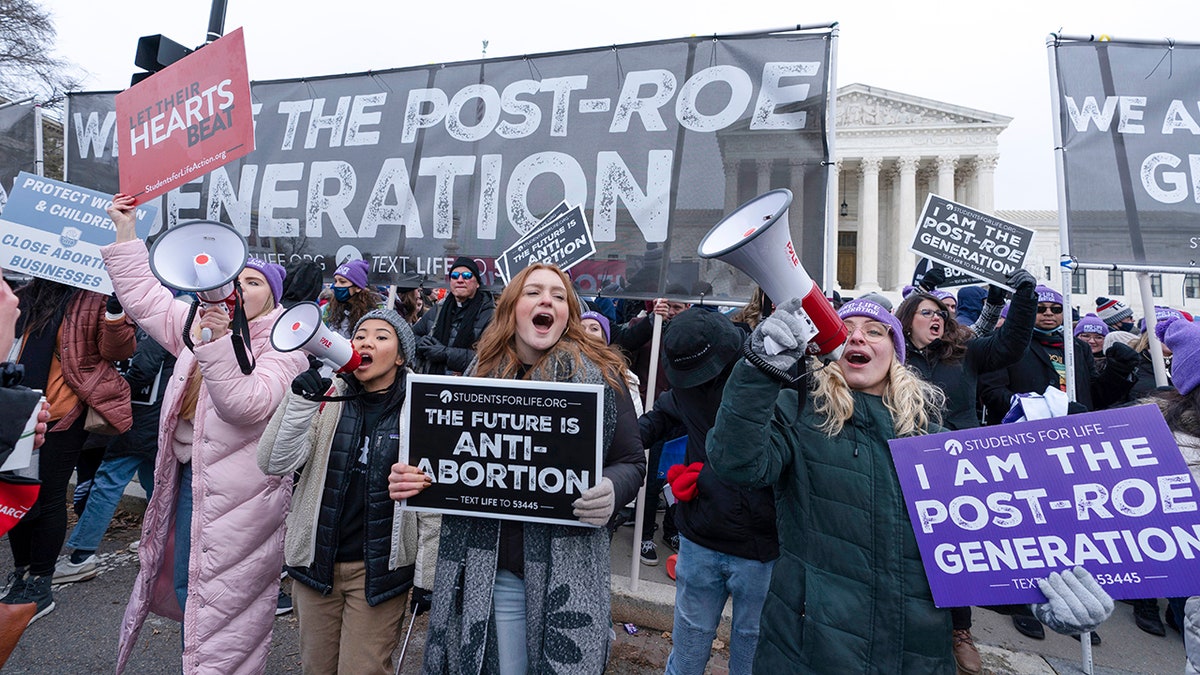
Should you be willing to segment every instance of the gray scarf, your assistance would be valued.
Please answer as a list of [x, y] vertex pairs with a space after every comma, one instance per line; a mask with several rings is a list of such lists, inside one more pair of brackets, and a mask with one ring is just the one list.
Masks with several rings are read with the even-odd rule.
[[[530, 523], [523, 525], [524, 541], [528, 673], [602, 673], [608, 658], [611, 625], [609, 535], [604, 529]], [[493, 673], [498, 671], [497, 640], [492, 617], [492, 595], [498, 560], [500, 520], [457, 516], [443, 516], [437, 566], [423, 668], [423, 673]], [[545, 381], [605, 384], [599, 369], [585, 359], [583, 369], [576, 368], [568, 349], [559, 346], [530, 377]], [[604, 400], [603, 436], [606, 452], [612, 441], [616, 420], [615, 393], [606, 385]], [[467, 373], [476, 371], [474, 362]]]

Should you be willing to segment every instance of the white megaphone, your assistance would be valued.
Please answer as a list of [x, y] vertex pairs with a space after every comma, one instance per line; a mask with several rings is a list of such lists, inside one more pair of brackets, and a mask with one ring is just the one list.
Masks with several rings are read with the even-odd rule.
[[[194, 293], [201, 302], [210, 305], [224, 303], [230, 306], [230, 312], [235, 301], [235, 282], [244, 267], [250, 251], [246, 239], [231, 226], [216, 221], [196, 220], [185, 222], [160, 234], [151, 247], [149, 255], [151, 271], [164, 286], [180, 291]], [[211, 340], [211, 332], [204, 328], [203, 341]]]
[[[786, 189], [775, 189], [748, 201], [729, 214], [710, 230], [699, 244], [698, 256], [708, 259], [718, 259], [735, 267], [751, 277], [773, 301], [780, 304], [793, 298], [801, 298], [803, 313], [812, 324], [816, 334], [808, 343], [808, 352], [827, 360], [839, 359], [848, 336], [847, 330], [829, 301], [803, 268], [790, 238], [787, 213], [792, 200], [792, 193]], [[768, 344], [768, 350], [777, 353], [782, 350], [781, 346]]]
[[327, 362], [338, 372], [351, 372], [358, 368], [361, 363], [361, 357], [353, 348], [349, 340], [328, 328], [322, 321], [320, 308], [315, 302], [304, 302], [293, 306], [278, 317], [271, 331], [271, 344], [274, 349], [281, 352], [287, 352], [299, 349]]

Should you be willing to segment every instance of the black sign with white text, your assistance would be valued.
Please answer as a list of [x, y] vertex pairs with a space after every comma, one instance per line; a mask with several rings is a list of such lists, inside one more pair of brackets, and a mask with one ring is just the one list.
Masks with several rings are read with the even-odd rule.
[[411, 374], [407, 379], [407, 399], [410, 403], [407, 433], [400, 454], [401, 461], [420, 468], [434, 479], [432, 485], [402, 504], [410, 510], [547, 523], [587, 526], [574, 518], [572, 503], [587, 489], [600, 483], [602, 464], [602, 429], [603, 387], [599, 385]]
[[911, 251], [962, 271], [986, 282], [1012, 290], [1007, 284], [1007, 277], [1022, 267], [1031, 243], [1033, 230], [930, 194], [918, 221]]

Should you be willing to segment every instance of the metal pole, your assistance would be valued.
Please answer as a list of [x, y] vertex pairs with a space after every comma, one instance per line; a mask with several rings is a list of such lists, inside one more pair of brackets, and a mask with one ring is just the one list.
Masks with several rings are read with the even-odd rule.
[[1149, 340], [1149, 347], [1154, 371], [1156, 387], [1162, 387], [1168, 385], [1166, 368], [1162, 348], [1156, 334], [1157, 317], [1155, 312], [1151, 285], [1148, 272], [1138, 272], [1136, 276], [1138, 281], [1142, 304], [1145, 327]]
[[[395, 673], [397, 675], [401, 672], [401, 668], [414, 625], [417, 617], [417, 613], [414, 609], [406, 634], [396, 666]], [[415, 588], [410, 591], [415, 593]]]
[[[1068, 401], [1075, 401], [1074, 360], [1074, 339], [1071, 332], [1071, 306], [1066, 302], [1070, 297], [1072, 269], [1067, 226], [1065, 168], [1060, 99], [1056, 54], [1057, 38], [1052, 33], [1047, 40], [1053, 125], [1057, 194], [1062, 276], [1064, 285], [1064, 359]], [[1085, 675], [1093, 675], [1090, 631], [1080, 635], [1082, 668]]]
[[223, 36], [226, 11], [226, 0], [213, 0], [210, 13], [208, 28], [206, 39], [206, 44], [213, 42]]
[[[646, 466], [646, 477], [639, 491], [635, 506], [635, 519], [631, 561], [630, 580], [630, 590], [634, 592], [638, 590], [640, 575], [640, 546], [643, 523], [643, 503], [645, 499], [646, 487], [650, 471], [657, 471], [657, 467]], [[646, 319], [654, 321], [651, 344], [650, 361], [647, 377], [647, 394], [643, 409], [647, 412], [653, 409], [656, 397], [658, 365], [663, 323], [663, 317], [657, 313], [653, 313]]]
[[1066, 205], [1065, 163], [1061, 119], [1060, 90], [1059, 92], [1056, 53], [1057, 41], [1052, 34], [1047, 40], [1052, 108], [1059, 227], [1064, 306], [1064, 356], [1066, 392], [1069, 401], [1076, 401], [1076, 386], [1074, 370], [1074, 341], [1072, 335], [1072, 327], [1070, 299], [1072, 268], [1069, 252], [1068, 221]]
[[826, 133], [827, 155], [826, 175], [825, 236], [824, 264], [821, 277], [821, 288], [827, 292], [835, 289], [836, 283], [838, 224], [838, 215], [837, 196], [834, 184], [836, 177], [836, 108], [837, 88], [836, 68], [839, 31], [835, 24], [830, 31], [829, 66], [828, 84], [829, 88], [828, 103], [826, 111]]

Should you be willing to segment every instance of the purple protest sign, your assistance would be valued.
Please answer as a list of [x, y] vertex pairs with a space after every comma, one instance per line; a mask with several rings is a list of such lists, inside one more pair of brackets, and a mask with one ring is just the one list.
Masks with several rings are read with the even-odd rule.
[[1116, 599], [1188, 596], [1200, 594], [1200, 576], [1195, 573], [1200, 547], [1200, 493], [1156, 405], [1142, 406], [888, 441], [936, 604], [941, 607], [1045, 602], [1035, 582], [1053, 571], [1081, 565]]

